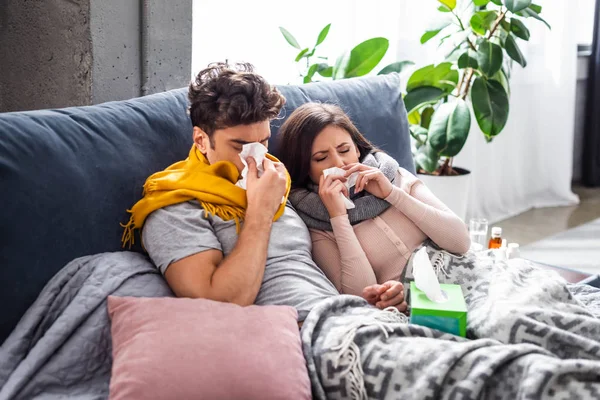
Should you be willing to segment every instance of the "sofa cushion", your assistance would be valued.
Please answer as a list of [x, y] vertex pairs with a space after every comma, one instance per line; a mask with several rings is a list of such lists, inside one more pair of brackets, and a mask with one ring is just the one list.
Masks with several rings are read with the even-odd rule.
[[[80, 256], [121, 250], [122, 229], [118, 223], [128, 221], [126, 210], [140, 198], [144, 181], [150, 175], [187, 156], [192, 140], [192, 128], [187, 112], [186, 88], [130, 100], [107, 103], [95, 106], [13, 113], [0, 113], [0, 176], [3, 192], [0, 222], [2, 237], [0, 244], [0, 304], [11, 305], [0, 310], [0, 343], [4, 340], [50, 278], [69, 261]], [[389, 75], [295, 86], [278, 87], [288, 100], [282, 115], [287, 116], [298, 106], [308, 101], [335, 102], [348, 112], [361, 131], [376, 144], [396, 158], [404, 168], [413, 171], [406, 114], [400, 96], [398, 74]], [[276, 133], [284, 118], [272, 122], [272, 146], [276, 154]], [[133, 250], [142, 251], [138, 242]]]
[[76, 257], [103, 252], [120, 250], [122, 229], [118, 224], [128, 220], [126, 210], [140, 197], [143, 184], [148, 175], [186, 156], [191, 144], [191, 124], [186, 113], [186, 93], [183, 89], [143, 98], [88, 107], [0, 114], [0, 175], [4, 194], [0, 223], [3, 235], [0, 244], [0, 267], [2, 271], [0, 282], [0, 304], [12, 305], [1, 309], [0, 341], [4, 340], [48, 280], [63, 266]]
[[311, 399], [311, 386], [302, 349], [295, 308], [286, 306], [255, 306], [245, 307], [201, 299], [109, 297], [108, 301], [113, 347], [113, 362], [110, 386], [110, 399], [248, 399]]

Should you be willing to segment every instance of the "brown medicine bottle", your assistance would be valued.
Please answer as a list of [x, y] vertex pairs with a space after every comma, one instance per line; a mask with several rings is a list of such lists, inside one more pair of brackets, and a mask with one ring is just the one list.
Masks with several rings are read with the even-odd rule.
[[489, 241], [489, 244], [488, 248], [491, 249], [498, 249], [501, 247], [502, 243], [502, 228], [498, 227], [493, 227], [491, 231], [491, 237]]

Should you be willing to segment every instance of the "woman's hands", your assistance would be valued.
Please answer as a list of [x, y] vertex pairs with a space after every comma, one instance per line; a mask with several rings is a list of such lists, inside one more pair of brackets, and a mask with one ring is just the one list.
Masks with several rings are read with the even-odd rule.
[[325, 177], [321, 174], [318, 193], [329, 214], [330, 218], [334, 218], [338, 216], [347, 214], [347, 212], [342, 195], [348, 197], [349, 195], [348, 190], [344, 184], [347, 179], [341, 176], [334, 176], [330, 175]]
[[358, 175], [355, 187], [355, 193], [365, 190], [377, 197], [383, 199], [387, 198], [392, 193], [393, 186], [389, 179], [377, 168], [358, 163], [353, 164], [349, 164], [342, 167], [346, 172], [346, 177], [348, 177], [355, 172], [358, 172]]
[[404, 285], [400, 282], [391, 280], [381, 284], [377, 284], [368, 286], [363, 290], [362, 297], [377, 308], [384, 309], [388, 307], [395, 307], [401, 312], [407, 312], [408, 306], [404, 297]]

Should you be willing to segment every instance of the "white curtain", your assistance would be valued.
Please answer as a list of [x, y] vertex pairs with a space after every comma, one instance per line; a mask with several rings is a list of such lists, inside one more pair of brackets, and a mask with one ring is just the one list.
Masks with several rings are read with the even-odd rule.
[[543, 1], [543, 15], [553, 28], [549, 31], [544, 25], [532, 20], [527, 21], [531, 31], [530, 42], [518, 42], [528, 62], [527, 68], [514, 65], [511, 83], [510, 114], [506, 128], [491, 144], [487, 144], [475, 124], [464, 149], [455, 162], [473, 171], [469, 211], [471, 216], [487, 217], [492, 222], [515, 215], [533, 207], [547, 207], [577, 204], [580, 200], [571, 190], [574, 132], [576, 75], [577, 71], [577, 36], [574, 27], [577, 23], [575, 9], [566, 1]]
[[[471, 133], [464, 149], [455, 160], [455, 165], [471, 169], [473, 176], [467, 216], [485, 217], [493, 222], [515, 215], [533, 207], [545, 207], [576, 204], [579, 198], [571, 192], [577, 49], [577, 35], [573, 27], [577, 25], [577, 12], [569, 1], [540, 0], [543, 10], [542, 16], [553, 26], [549, 31], [542, 23], [531, 19], [527, 21], [531, 31], [531, 40], [527, 43], [519, 40], [520, 47], [528, 61], [526, 70], [515, 64], [511, 82], [510, 117], [505, 130], [490, 144], [486, 143], [474, 119]], [[286, 43], [277, 27], [282, 26], [292, 32], [303, 47], [313, 46], [320, 29], [328, 23], [332, 23], [329, 36], [323, 45], [321, 54], [329, 57], [331, 65], [340, 53], [371, 37], [382, 36], [390, 39], [390, 49], [380, 66], [399, 60], [413, 60], [420, 66], [440, 61], [442, 56], [433, 40], [425, 45], [419, 43], [420, 36], [438, 13], [436, 0], [306, 0], [301, 2], [266, 0], [249, 1], [231, 0], [225, 3], [213, 1], [195, 0], [192, 63], [192, 72], [196, 73], [210, 62], [224, 59], [250, 61], [272, 83], [299, 83], [298, 68], [293, 59], [298, 52]]]

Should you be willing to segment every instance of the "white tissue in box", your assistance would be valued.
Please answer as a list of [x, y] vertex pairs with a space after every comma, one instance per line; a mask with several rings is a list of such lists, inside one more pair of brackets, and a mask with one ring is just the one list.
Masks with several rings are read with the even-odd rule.
[[[346, 172], [343, 168], [334, 167], [323, 170], [324, 178], [330, 175], [335, 176], [345, 176]], [[354, 173], [349, 176], [344, 184], [349, 191], [351, 187], [355, 186], [358, 175], [358, 173]], [[355, 208], [354, 203], [344, 195], [345, 194], [340, 193], [345, 205], [346, 209], [351, 209]]]
[[413, 269], [412, 271], [414, 278], [414, 282], [417, 288], [425, 293], [429, 300], [437, 303], [441, 303], [447, 300], [441, 288], [436, 274], [431, 263], [425, 248], [425, 246], [415, 253], [412, 265]]
[[258, 172], [258, 176], [260, 177], [264, 171], [263, 166], [263, 162], [268, 151], [268, 149], [263, 145], [257, 142], [243, 145], [242, 151], [239, 155], [241, 160], [244, 165], [244, 168], [241, 173], [241, 177], [235, 185], [243, 189], [247, 189], [247, 182], [248, 166], [247, 159], [252, 156], [255, 159]]

